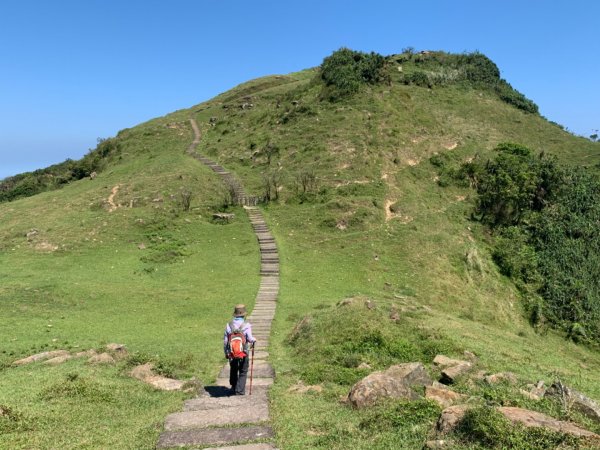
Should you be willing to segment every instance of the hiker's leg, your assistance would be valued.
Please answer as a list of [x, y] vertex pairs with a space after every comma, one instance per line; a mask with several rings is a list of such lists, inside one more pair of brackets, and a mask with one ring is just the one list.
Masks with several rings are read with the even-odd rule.
[[246, 357], [240, 360], [239, 370], [239, 374], [237, 382], [235, 386], [235, 391], [236, 395], [245, 395], [245, 389], [250, 358]]
[[236, 385], [238, 381], [239, 361], [240, 360], [232, 359], [230, 361], [230, 372], [229, 381], [232, 388], [235, 389]]

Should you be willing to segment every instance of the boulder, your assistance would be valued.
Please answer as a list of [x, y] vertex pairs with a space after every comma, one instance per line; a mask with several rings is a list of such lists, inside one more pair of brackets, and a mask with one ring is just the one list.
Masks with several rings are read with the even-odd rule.
[[587, 397], [581, 393], [565, 385], [559, 381], [556, 381], [551, 387], [547, 389], [544, 395], [547, 397], [557, 398], [564, 403], [566, 407], [577, 411], [595, 421], [600, 423], [600, 405], [595, 401]]
[[395, 378], [401, 379], [406, 384], [410, 386], [428, 386], [433, 384], [432, 380], [423, 364], [420, 362], [415, 362], [411, 363], [405, 363], [392, 366], [384, 372]]
[[472, 364], [468, 362], [462, 362], [460, 364], [445, 368], [442, 372], [440, 381], [445, 384], [451, 384], [455, 382], [457, 378], [463, 375], [471, 370]]
[[348, 401], [353, 405], [358, 408], [369, 406], [384, 398], [415, 400], [422, 397], [411, 388], [414, 386], [426, 386], [432, 383], [422, 363], [417, 363], [409, 363], [392, 366], [384, 371], [378, 371], [371, 374], [364, 378], [353, 386], [348, 396]]
[[70, 359], [74, 358], [73, 357], [72, 355], [61, 355], [63, 356], [58, 356], [47, 360], [42, 364], [53, 365], [58, 365], [63, 363]]
[[518, 380], [516, 375], [511, 372], [502, 372], [500, 373], [493, 374], [484, 377], [485, 382], [491, 385], [500, 383], [501, 382], [506, 382], [510, 384], [517, 384]]
[[454, 405], [456, 406], [451, 406], [443, 410], [437, 422], [436, 427], [439, 432], [444, 434], [453, 431], [464, 417], [466, 413], [470, 408], [468, 405]]
[[577, 426], [572, 423], [558, 420], [539, 412], [527, 410], [522, 408], [514, 407], [499, 407], [498, 410], [502, 415], [515, 424], [520, 424], [526, 427], [541, 427], [550, 430], [578, 437], [590, 438], [595, 440], [598, 439], [600, 444], [600, 436], [590, 431]]
[[87, 362], [90, 364], [95, 365], [106, 365], [115, 364], [115, 359], [108, 353], [102, 353], [93, 356], [89, 358]]
[[13, 362], [13, 365], [19, 366], [28, 364], [39, 361], [43, 361], [54, 358], [69, 355], [69, 352], [65, 350], [57, 350], [53, 351], [49, 351], [36, 354], [30, 356]]
[[474, 353], [467, 350], [466, 349], [463, 353], [464, 357], [468, 360], [471, 361], [475, 361], [477, 360], [477, 356]]
[[441, 388], [430, 386], [426, 386], [425, 391], [425, 398], [432, 400], [439, 404], [441, 407], [446, 408], [450, 406], [455, 402], [464, 400], [465, 396], [461, 394], [455, 392], [445, 387]]
[[434, 365], [435, 365], [442, 368], [459, 365], [462, 364], [470, 364], [466, 361], [453, 359], [445, 356], [443, 355], [436, 355], [436, 356], [433, 361]]

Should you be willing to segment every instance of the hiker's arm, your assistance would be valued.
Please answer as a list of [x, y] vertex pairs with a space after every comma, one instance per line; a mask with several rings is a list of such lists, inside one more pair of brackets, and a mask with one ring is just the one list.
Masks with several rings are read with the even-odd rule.
[[248, 324], [245, 330], [246, 339], [248, 343], [254, 344], [256, 341], [252, 334], [252, 329], [251, 324]]
[[225, 357], [228, 358], [228, 336], [230, 332], [229, 324], [227, 324], [225, 328], [224, 336], [223, 340], [224, 350]]

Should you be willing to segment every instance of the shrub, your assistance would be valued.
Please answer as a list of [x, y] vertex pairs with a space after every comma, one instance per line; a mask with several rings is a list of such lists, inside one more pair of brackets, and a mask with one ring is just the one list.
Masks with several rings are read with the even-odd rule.
[[373, 84], [377, 83], [385, 78], [383, 69], [384, 69], [385, 58], [379, 54], [372, 52], [368, 54], [356, 51], [346, 48], [341, 48], [324, 59], [321, 65], [321, 72], [320, 77], [324, 81], [326, 88], [322, 95], [331, 101], [335, 101], [353, 94], [359, 91], [362, 84]]

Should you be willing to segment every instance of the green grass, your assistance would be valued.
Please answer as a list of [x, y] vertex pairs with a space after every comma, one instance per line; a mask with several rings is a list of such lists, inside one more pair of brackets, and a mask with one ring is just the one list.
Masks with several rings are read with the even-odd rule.
[[[109, 368], [89, 367], [83, 360], [70, 361], [57, 368], [38, 363], [16, 369], [9, 365], [16, 359], [49, 349], [86, 350], [114, 342], [125, 344], [132, 355], [144, 355], [182, 380], [196, 377], [206, 384], [213, 381], [222, 362], [221, 333], [235, 303], [246, 302], [251, 308], [258, 285], [258, 251], [254, 235], [242, 209], [235, 208], [236, 219], [228, 225], [213, 224], [210, 214], [221, 205], [219, 180], [204, 167], [183, 154], [188, 134], [176, 142], [162, 141], [148, 147], [148, 160], [132, 158], [92, 181], [82, 180], [63, 189], [0, 206], [4, 220], [0, 228], [0, 327], [3, 341], [0, 356], [0, 404], [11, 407], [22, 417], [0, 435], [0, 448], [152, 448], [167, 413], [180, 409], [184, 393], [159, 393], [126, 376], [131, 367], [124, 362]], [[114, 185], [122, 185], [114, 201], [127, 205], [109, 213], [102, 205]], [[195, 194], [190, 212], [183, 211], [177, 196], [182, 187], [191, 189]], [[40, 242], [55, 246], [55, 251], [39, 250]], [[39, 233], [29, 242], [25, 235], [34, 227]], [[129, 151], [142, 144], [134, 136]], [[139, 199], [133, 209], [128, 207], [132, 198]], [[64, 381], [75, 375], [76, 382]]]
[[[429, 362], [437, 350], [459, 358], [465, 349], [477, 353], [481, 369], [515, 372], [523, 382], [557, 378], [600, 400], [600, 357], [595, 350], [575, 345], [552, 331], [534, 332], [524, 318], [519, 292], [497, 269], [490, 258], [490, 238], [480, 224], [469, 220], [474, 194], [467, 188], [438, 185], [430, 156], [443, 153], [455, 164], [475, 156], [485, 159], [499, 142], [512, 141], [557, 155], [563, 161], [592, 167], [600, 161], [600, 144], [572, 136], [539, 116], [523, 113], [486, 92], [458, 86], [429, 89], [401, 84], [393, 75], [391, 86], [369, 87], [350, 99], [335, 104], [319, 101], [320, 86], [312, 80], [317, 72], [309, 70], [280, 77], [266, 77], [251, 81], [202, 104], [118, 133], [122, 159], [109, 167], [94, 181], [82, 180], [63, 189], [0, 206], [0, 327], [3, 339], [0, 356], [0, 405], [9, 406], [14, 415], [0, 423], [0, 448], [153, 448], [166, 413], [180, 409], [184, 394], [156, 392], [127, 377], [127, 362], [108, 368], [89, 367], [82, 361], [71, 361], [60, 367], [34, 366], [14, 368], [7, 365], [19, 357], [50, 348], [88, 349], [110, 342], [126, 343], [130, 352], [150, 357], [178, 376], [212, 382], [221, 364], [221, 332], [233, 304], [243, 301], [251, 305], [258, 286], [258, 248], [242, 209], [233, 208], [237, 219], [229, 225], [213, 224], [210, 213], [223, 208], [224, 190], [216, 176], [184, 153], [192, 138], [188, 117], [196, 117], [203, 134], [199, 150], [237, 174], [250, 194], [263, 195], [263, 174], [278, 173], [282, 180], [280, 200], [264, 207], [265, 216], [278, 242], [281, 260], [281, 292], [272, 337], [271, 359], [279, 376], [271, 392], [273, 421], [279, 448], [421, 448], [439, 411], [426, 401], [411, 405], [387, 403], [362, 412], [340, 402], [355, 381], [369, 372], [352, 366], [360, 360], [380, 369], [397, 362], [415, 359]], [[305, 316], [313, 316], [312, 335], [289, 341], [294, 326]], [[377, 305], [373, 312], [359, 306], [344, 310], [334, 305], [345, 298], [370, 299]], [[316, 187], [298, 196], [298, 174], [308, 171], [316, 175]], [[323, 391], [298, 394], [287, 390], [299, 382], [321, 384]], [[121, 185], [115, 200], [124, 206], [109, 214], [105, 201], [115, 185]], [[194, 192], [191, 211], [183, 211], [178, 201], [182, 188]], [[329, 322], [354, 346], [339, 348]], [[387, 318], [391, 307], [401, 311], [401, 322], [392, 325]], [[271, 143], [280, 148], [269, 164], [264, 149]], [[382, 322], [384, 347], [364, 344], [380, 342], [375, 333]], [[35, 250], [41, 242], [58, 247], [54, 252]], [[386, 221], [386, 203], [395, 205], [391, 219]], [[25, 234], [35, 227], [39, 233], [29, 243]], [[518, 401], [511, 390], [502, 401]], [[476, 395], [487, 395], [477, 386]]]

